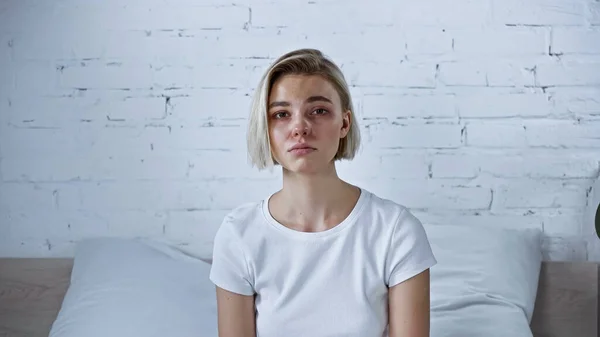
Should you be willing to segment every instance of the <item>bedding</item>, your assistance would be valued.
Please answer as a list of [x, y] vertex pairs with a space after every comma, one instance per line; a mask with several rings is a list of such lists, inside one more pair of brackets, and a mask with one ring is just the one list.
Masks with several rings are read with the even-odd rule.
[[[110, 336], [114, 337], [157, 336], [217, 336], [217, 312], [214, 285], [208, 279], [211, 265], [166, 243], [140, 239], [96, 238], [82, 241], [77, 247], [69, 286], [57, 318], [50, 331], [50, 337], [91, 337]], [[431, 336], [441, 337], [452, 336], [498, 336], [529, 337], [533, 335], [530, 329], [542, 260], [541, 243], [541, 232], [537, 230], [518, 230], [483, 227], [441, 225], [425, 227], [438, 264], [431, 269]]]
[[188, 337], [217, 336], [216, 299], [215, 288], [208, 278], [210, 265], [165, 244], [153, 241], [111, 238], [96, 238], [82, 241], [77, 247], [69, 286], [57, 318], [51, 328], [50, 337], [139, 337], [167, 336]]
[[541, 231], [534, 229], [515, 230], [498, 228], [449, 225], [425, 226], [437, 263], [431, 270], [431, 336], [440, 337], [458, 336], [515, 337], [532, 337], [530, 325], [532, 319], [542, 260]]

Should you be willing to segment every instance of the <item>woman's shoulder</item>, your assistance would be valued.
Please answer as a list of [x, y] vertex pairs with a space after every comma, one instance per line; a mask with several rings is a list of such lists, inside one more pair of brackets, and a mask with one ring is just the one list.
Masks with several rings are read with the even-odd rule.
[[408, 207], [401, 203], [384, 196], [379, 195], [374, 192], [364, 189], [362, 190], [369, 194], [369, 207], [374, 211], [383, 215], [392, 216], [399, 216], [404, 213], [411, 213]]
[[370, 195], [370, 200], [369, 205], [372, 213], [377, 215], [377, 218], [384, 220], [385, 223], [394, 225], [397, 227], [407, 228], [423, 226], [421, 222], [409, 208], [404, 204], [386, 197], [378, 195], [372, 192], [367, 191]]
[[221, 228], [224, 228], [241, 236], [251, 226], [259, 221], [262, 214], [262, 201], [258, 201], [248, 202], [240, 204], [229, 211], [225, 216], [221, 224]]

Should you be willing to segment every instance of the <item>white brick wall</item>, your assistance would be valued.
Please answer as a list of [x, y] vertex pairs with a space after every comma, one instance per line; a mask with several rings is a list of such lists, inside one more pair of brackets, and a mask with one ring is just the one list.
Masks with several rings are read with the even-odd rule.
[[108, 235], [164, 238], [210, 254], [212, 237], [225, 213], [242, 202], [257, 200], [279, 187], [280, 172], [257, 172], [247, 165], [244, 140], [250, 96], [265, 67], [281, 53], [300, 47], [318, 47], [335, 59], [348, 77], [364, 137], [363, 147], [356, 161], [339, 163], [341, 177], [411, 207], [425, 223], [539, 228], [545, 230], [544, 257], [554, 260], [600, 260], [599, 252], [589, 240], [592, 224], [584, 222], [589, 186], [600, 175], [600, 4], [593, 0], [516, 0], [400, 1], [378, 0], [376, 4], [353, 0], [292, 1], [240, 0], [225, 3], [215, 0], [173, 0], [85, 2], [81, 0], [39, 1], [4, 1], [0, 7], [0, 256], [70, 256], [75, 242], [87, 236]]

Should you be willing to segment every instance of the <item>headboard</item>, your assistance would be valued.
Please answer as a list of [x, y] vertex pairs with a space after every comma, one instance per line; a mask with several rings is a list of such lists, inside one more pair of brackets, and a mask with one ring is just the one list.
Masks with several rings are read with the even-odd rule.
[[[73, 259], [29, 258], [21, 259], [15, 258], [0, 258], [0, 337], [47, 337], [51, 326], [60, 308], [61, 303], [68, 286]], [[599, 306], [599, 265], [591, 262], [543, 262], [541, 272], [538, 293], [531, 327], [535, 337], [597, 337], [600, 330], [598, 326]]]
[[541, 269], [539, 285], [531, 327], [535, 337], [599, 336], [600, 328], [600, 304], [599, 299], [600, 277], [600, 266], [592, 262], [544, 262]]

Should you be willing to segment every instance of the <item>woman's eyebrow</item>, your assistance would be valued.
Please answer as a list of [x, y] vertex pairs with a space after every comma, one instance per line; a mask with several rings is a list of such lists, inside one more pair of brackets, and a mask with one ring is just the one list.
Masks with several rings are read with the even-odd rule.
[[331, 100], [324, 96], [312, 96], [305, 100], [309, 103], [315, 102], [318, 101], [324, 101], [330, 103], [334, 103]]
[[[334, 104], [331, 100], [324, 96], [316, 95], [318, 96], [311, 96], [306, 99], [306, 102], [309, 103], [320, 101], [328, 102], [329, 103]], [[275, 107], [286, 107], [290, 106], [290, 103], [285, 101], [275, 101], [270, 103], [268, 107], [269, 109]]]

